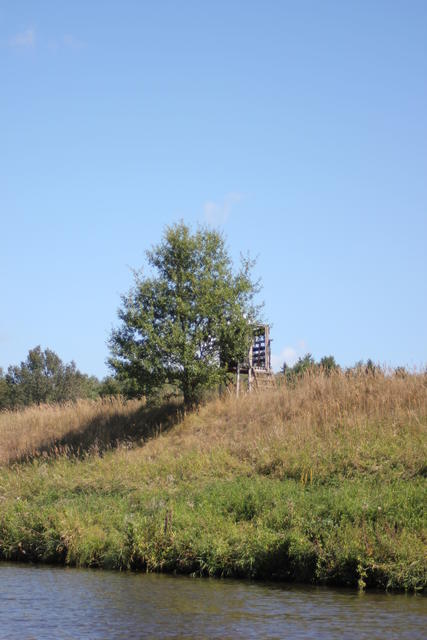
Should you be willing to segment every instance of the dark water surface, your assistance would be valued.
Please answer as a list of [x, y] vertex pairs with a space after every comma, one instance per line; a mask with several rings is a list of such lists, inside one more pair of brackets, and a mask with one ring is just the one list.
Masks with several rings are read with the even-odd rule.
[[48, 639], [56, 640], [69, 639], [207, 638], [324, 639], [419, 639], [427, 637], [427, 598], [420, 596], [374, 593], [360, 594], [355, 591], [273, 584], [168, 576], [15, 565], [0, 563], [0, 639]]

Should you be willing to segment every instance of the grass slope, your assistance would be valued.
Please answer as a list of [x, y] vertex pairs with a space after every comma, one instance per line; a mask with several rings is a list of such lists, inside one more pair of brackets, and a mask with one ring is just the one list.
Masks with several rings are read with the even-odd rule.
[[[83, 420], [65, 428], [58, 408], [39, 408], [38, 447], [22, 445], [14, 450], [16, 459], [32, 453], [28, 461], [0, 466], [0, 557], [10, 559], [64, 563], [72, 565], [168, 571], [208, 575], [282, 579], [329, 584], [420, 590], [426, 586], [425, 472], [426, 468], [427, 381], [425, 376], [353, 375], [308, 375], [294, 388], [284, 387], [258, 395], [217, 400], [184, 417], [172, 427], [171, 411], [154, 414], [140, 405], [116, 402], [113, 410], [87, 405]], [[43, 420], [51, 426], [52, 411], [56, 411], [61, 448], [48, 427], [43, 438]], [[110, 432], [112, 444], [122, 439], [134, 442], [104, 451]], [[15, 429], [27, 429], [25, 418], [15, 414]], [[71, 408], [63, 408], [63, 422], [69, 421]], [[0, 415], [0, 435], [8, 419]], [[99, 417], [87, 417], [92, 410]]]

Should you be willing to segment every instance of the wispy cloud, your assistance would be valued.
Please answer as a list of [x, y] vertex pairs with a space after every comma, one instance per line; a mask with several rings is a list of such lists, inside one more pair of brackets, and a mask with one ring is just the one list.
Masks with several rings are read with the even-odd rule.
[[36, 40], [36, 33], [34, 27], [30, 27], [25, 30], [16, 34], [9, 39], [9, 45], [13, 47], [20, 48], [31, 48], [35, 46]]
[[70, 34], [65, 34], [62, 39], [62, 43], [64, 47], [76, 50], [82, 49], [84, 47], [84, 43], [80, 40], [74, 36]]
[[18, 49], [28, 49], [33, 48], [37, 45], [48, 49], [53, 52], [63, 49], [67, 49], [76, 51], [84, 48], [85, 43], [70, 33], [68, 33], [50, 40], [47, 38], [40, 37], [35, 28], [31, 26], [21, 32], [14, 34], [7, 42], [8, 46]]
[[286, 346], [277, 354], [272, 353], [271, 360], [272, 367], [274, 371], [279, 371], [285, 362], [289, 366], [293, 366], [297, 362], [298, 358], [303, 356], [307, 351], [307, 345], [304, 340], [300, 340], [296, 346]]
[[230, 216], [233, 205], [241, 201], [243, 196], [239, 193], [233, 192], [225, 196], [222, 202], [209, 201], [205, 202], [203, 209], [204, 211], [204, 218], [207, 223], [212, 226], [224, 225]]

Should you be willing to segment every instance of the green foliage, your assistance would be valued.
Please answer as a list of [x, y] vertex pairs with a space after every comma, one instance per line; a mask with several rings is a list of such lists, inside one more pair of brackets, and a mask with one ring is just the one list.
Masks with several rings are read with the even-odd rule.
[[9, 388], [2, 368], [0, 366], [0, 410], [10, 405], [9, 394]]
[[5, 492], [0, 520], [0, 558], [120, 569], [127, 568], [206, 575], [280, 579], [304, 582], [390, 589], [422, 590], [427, 583], [423, 539], [425, 524], [424, 504], [425, 480], [417, 477], [410, 482], [398, 479], [383, 483], [369, 476], [338, 482], [303, 484], [294, 480], [279, 480], [233, 472], [220, 455], [202, 456], [201, 469], [194, 469], [196, 460], [191, 457], [159, 464], [150, 472], [151, 465], [132, 464], [109, 453], [104, 459], [94, 458], [83, 461], [60, 459], [47, 465], [43, 460], [14, 470], [0, 470], [0, 484]]
[[106, 376], [101, 382], [97, 381], [96, 390], [97, 396], [102, 397], [126, 395], [130, 396], [132, 395], [131, 390], [127, 387], [125, 383], [121, 381], [116, 377], [112, 376]]
[[257, 320], [258, 308], [252, 302], [260, 287], [251, 280], [250, 273], [253, 263], [243, 259], [240, 270], [235, 274], [221, 233], [203, 228], [192, 234], [188, 226], [181, 223], [166, 228], [162, 242], [146, 253], [148, 261], [155, 275], [149, 277], [135, 271], [135, 285], [128, 295], [122, 297], [122, 307], [119, 312], [121, 327], [113, 331], [110, 341], [112, 356], [108, 362], [122, 380], [126, 380], [142, 395], [152, 396], [166, 384], [175, 385], [181, 390], [186, 405], [197, 404], [205, 390], [227, 380], [229, 365], [246, 356], [252, 333], [252, 326]]
[[284, 363], [282, 370], [286, 383], [294, 383], [310, 371], [314, 372], [316, 370], [321, 369], [328, 375], [333, 371], [339, 369], [339, 366], [336, 362], [334, 356], [331, 355], [322, 357], [318, 364], [316, 363], [311, 353], [307, 353], [302, 357], [300, 357], [296, 363], [291, 367]]
[[316, 364], [311, 354], [307, 353], [304, 357], [300, 357], [296, 363], [291, 367], [284, 363], [282, 369], [286, 382], [290, 383], [295, 381], [309, 371], [315, 368]]
[[6, 376], [0, 370], [0, 408], [14, 408], [45, 403], [61, 402], [83, 398], [97, 398], [104, 387], [95, 376], [89, 376], [80, 372], [73, 361], [66, 365], [53, 350], [47, 349], [42, 351], [41, 347], [37, 346], [29, 351], [27, 358], [19, 365], [9, 366]]
[[319, 364], [322, 369], [327, 373], [331, 373], [333, 371], [338, 369], [339, 367], [336, 362], [334, 356], [330, 355], [331, 356], [325, 356], [320, 360]]

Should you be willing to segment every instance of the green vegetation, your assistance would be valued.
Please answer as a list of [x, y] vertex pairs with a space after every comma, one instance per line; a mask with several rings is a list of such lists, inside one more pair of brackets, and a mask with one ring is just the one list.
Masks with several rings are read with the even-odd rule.
[[[258, 395], [217, 399], [173, 421], [159, 415], [154, 436], [134, 446], [124, 444], [112, 451], [63, 454], [52, 441], [48, 454], [33, 457], [29, 462], [0, 467], [0, 554], [2, 558], [85, 566], [193, 573], [200, 575], [241, 576], [390, 589], [423, 590], [426, 584], [425, 462], [426, 458], [427, 382], [425, 375], [388, 375], [360, 371], [349, 376], [339, 370], [327, 373], [319, 369], [305, 374], [295, 383]], [[110, 415], [142, 433], [149, 414], [133, 400], [132, 410], [116, 404]], [[44, 410], [39, 408], [41, 430]]]
[[336, 362], [334, 356], [324, 356], [317, 364], [313, 357], [309, 352], [302, 357], [300, 357], [294, 365], [290, 366], [284, 363], [282, 368], [282, 372], [284, 379], [287, 384], [292, 384], [309, 372], [313, 372], [320, 369], [327, 374], [340, 369], [339, 365]]
[[135, 286], [128, 296], [123, 296], [119, 316], [122, 326], [113, 332], [110, 343], [112, 352], [110, 363], [115, 372], [134, 390], [135, 395], [153, 396], [166, 384], [176, 385], [181, 392], [186, 406], [193, 406], [201, 400], [205, 391], [229, 380], [229, 366], [247, 356], [258, 309], [252, 301], [259, 288], [250, 278], [251, 261], [244, 259], [237, 274], [233, 273], [231, 259], [227, 253], [223, 236], [217, 231], [202, 228], [193, 234], [183, 222], [166, 228], [163, 242], [146, 253], [149, 264], [156, 273], [156, 277], [145, 277], [140, 273], [135, 273]]
[[108, 377], [101, 382], [94, 376], [89, 376], [80, 372], [74, 362], [65, 364], [55, 352], [49, 349], [43, 350], [38, 346], [29, 351], [26, 360], [17, 365], [10, 365], [5, 375], [0, 367], [0, 409], [13, 409], [49, 403], [61, 403], [82, 398], [96, 398], [123, 393], [123, 385], [116, 379]]

